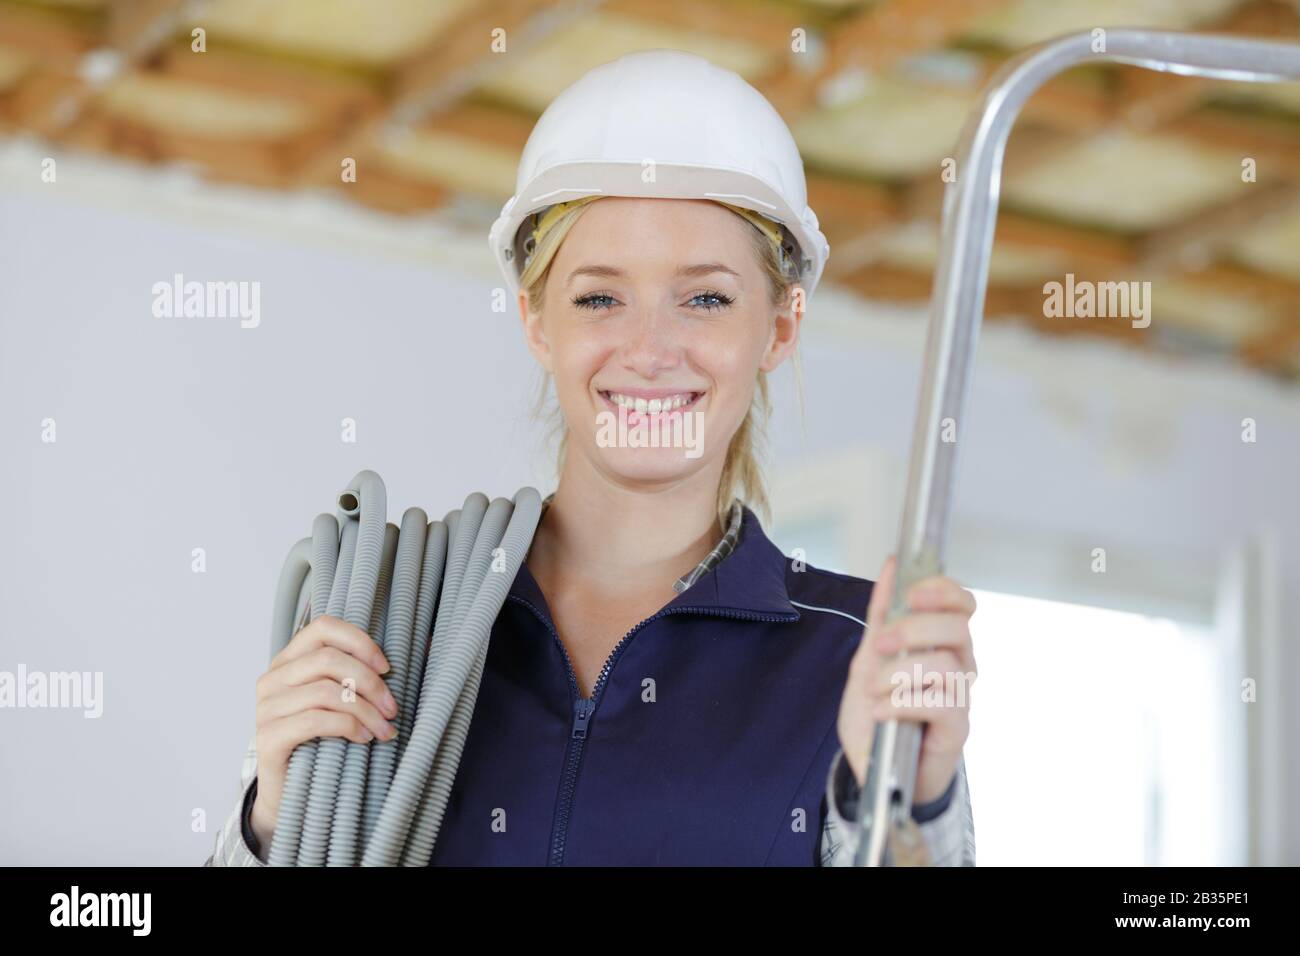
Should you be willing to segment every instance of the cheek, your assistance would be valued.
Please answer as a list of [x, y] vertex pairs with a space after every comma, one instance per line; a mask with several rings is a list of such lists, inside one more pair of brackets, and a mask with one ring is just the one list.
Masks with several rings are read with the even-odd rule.
[[756, 379], [761, 359], [763, 343], [754, 341], [749, 338], [739, 342], [734, 335], [713, 344], [708, 348], [699, 352], [699, 363], [715, 381], [722, 403], [729, 407], [734, 406], [747, 407], [751, 391]]
[[611, 350], [592, 336], [571, 336], [553, 344], [555, 387], [561, 400], [575, 396], [579, 398], [590, 391], [592, 380], [608, 360]]

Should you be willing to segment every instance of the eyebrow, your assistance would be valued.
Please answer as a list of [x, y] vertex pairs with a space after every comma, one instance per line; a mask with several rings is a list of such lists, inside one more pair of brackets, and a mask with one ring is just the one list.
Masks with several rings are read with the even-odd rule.
[[[717, 273], [725, 273], [739, 278], [739, 274], [729, 267], [721, 263], [702, 263], [693, 265], [679, 267], [675, 273], [675, 277], [694, 277]], [[577, 278], [584, 275], [597, 277], [620, 278], [627, 276], [624, 271], [612, 266], [604, 265], [586, 265], [578, 268], [571, 272], [565, 284], [571, 284]]]

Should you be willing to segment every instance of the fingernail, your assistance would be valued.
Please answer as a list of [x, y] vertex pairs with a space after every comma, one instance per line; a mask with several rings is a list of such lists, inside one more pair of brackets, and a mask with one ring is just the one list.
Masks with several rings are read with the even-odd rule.
[[376, 657], [376, 669], [378, 673], [382, 674], [390, 670], [390, 666], [387, 660], [382, 655]]
[[395, 738], [398, 732], [396, 725], [392, 723], [387, 723], [386, 725], [388, 732], [383, 739], [388, 740]]
[[392, 692], [386, 692], [383, 699], [384, 708], [389, 716], [396, 716], [397, 710], [397, 705], [391, 693]]
[[364, 729], [363, 734], [364, 740], [368, 742], [374, 739], [374, 734], [368, 729]]

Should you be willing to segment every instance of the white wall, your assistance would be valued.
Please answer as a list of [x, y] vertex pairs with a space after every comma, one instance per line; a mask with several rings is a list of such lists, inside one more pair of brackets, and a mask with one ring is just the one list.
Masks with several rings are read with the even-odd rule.
[[[549, 491], [538, 429], [527, 418], [537, 379], [513, 317], [489, 311], [494, 278], [483, 235], [446, 247], [425, 221], [399, 223], [322, 201], [205, 189], [61, 158], [57, 184], [39, 183], [38, 152], [19, 144], [0, 154], [0, 442], [14, 453], [0, 476], [0, 499], [9, 503], [0, 568], [6, 606], [0, 628], [0, 669], [104, 671], [104, 715], [91, 721], [72, 711], [0, 710], [0, 863], [201, 863], [236, 796], [240, 756], [252, 730], [254, 679], [265, 668], [271, 596], [284, 553], [357, 469], [374, 468], [387, 481], [392, 518], [414, 503], [439, 516], [475, 489], [505, 495], [527, 482]], [[995, 588], [1024, 570], [980, 541], [1076, 541], [1084, 579], [1091, 547], [1106, 547], [1112, 576], [1138, 594], [1162, 581], [1176, 603], [1210, 608], [1214, 596], [1178, 583], [1211, 577], [1222, 555], [1250, 527], [1277, 527], [1281, 537], [1283, 671], [1258, 676], [1261, 694], [1287, 694], [1287, 753], [1300, 746], [1300, 702], [1290, 690], [1300, 666], [1294, 623], [1300, 608], [1300, 512], [1294, 494], [1300, 465], [1300, 406], [1296, 392], [1214, 368], [1155, 363], [1097, 344], [1044, 342], [1001, 325], [985, 329], [962, 459], [952, 573], [971, 586]], [[791, 376], [775, 380], [774, 460], [792, 465], [858, 446], [901, 463], [909, 446], [920, 364], [920, 326], [826, 290], [815, 295], [804, 339], [808, 428], [800, 430]], [[261, 325], [241, 330], [237, 320], [153, 318], [151, 286], [178, 271], [188, 278], [261, 282]], [[884, 529], [897, 528], [898, 491], [872, 487]], [[1284, 806], [1300, 802], [1300, 761], [1290, 760]], [[1244, 446], [1239, 424], [1246, 415], [1258, 420], [1259, 442]], [[339, 442], [342, 418], [358, 420], [358, 443]], [[1287, 860], [1300, 863], [1300, 828], [1291, 828]], [[190, 572], [194, 547], [206, 548], [207, 573]], [[45, 418], [57, 420], [57, 443], [39, 440]], [[195, 807], [207, 811], [207, 833], [190, 830]], [[893, 544], [879, 535], [873, 565]]]

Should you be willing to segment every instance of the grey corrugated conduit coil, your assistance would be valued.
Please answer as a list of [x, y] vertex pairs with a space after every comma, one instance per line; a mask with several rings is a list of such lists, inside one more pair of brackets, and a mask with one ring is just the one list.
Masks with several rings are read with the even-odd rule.
[[465, 744], [486, 657], [491, 629], [532, 540], [542, 509], [537, 489], [522, 487], [512, 500], [471, 493], [462, 507], [431, 523], [421, 508], [407, 508], [400, 528], [387, 522], [386, 490], [377, 473], [362, 470], [340, 494], [337, 515], [319, 514], [311, 536], [294, 544], [282, 568], [273, 609], [271, 657], [283, 650], [299, 627], [325, 613], [341, 618], [372, 635], [391, 664], [383, 679], [398, 705], [396, 738], [360, 744], [334, 736], [305, 742], [293, 751], [267, 862], [274, 866], [428, 865]]
[[[291, 755], [276, 833], [293, 834], [292, 841], [273, 838], [268, 860], [273, 865], [292, 865], [301, 833], [317, 742], [313, 740], [300, 745]], [[293, 593], [300, 589], [307, 574], [311, 573], [310, 620], [318, 618], [329, 605], [340, 549], [340, 534], [338, 521], [332, 514], [318, 515], [313, 527], [311, 561], [302, 571]], [[292, 584], [289, 576], [282, 572], [275, 603], [276, 611], [273, 627], [271, 654], [272, 658], [286, 646], [295, 632], [292, 619], [285, 620], [282, 610], [288, 602], [283, 591]], [[349, 547], [356, 531], [352, 529], [345, 537], [344, 544]], [[285, 566], [295, 563], [296, 547]]]

